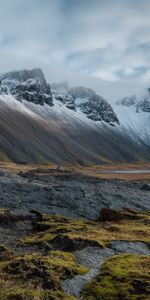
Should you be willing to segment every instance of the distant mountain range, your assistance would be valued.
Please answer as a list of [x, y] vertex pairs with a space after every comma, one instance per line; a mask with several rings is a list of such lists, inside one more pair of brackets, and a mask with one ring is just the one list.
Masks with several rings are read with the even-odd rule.
[[97, 94], [91, 89], [83, 87], [77, 87], [69, 88], [67, 82], [48, 84], [41, 69], [34, 69], [11, 72], [0, 75], [0, 159], [9, 159], [16, 162], [44, 162], [49, 161], [60, 164], [65, 163], [81, 164], [90, 163], [124, 162], [143, 161], [150, 161], [150, 135], [149, 131], [150, 123], [150, 93], [149, 89], [138, 96], [134, 96], [124, 98], [112, 106], [104, 98]]
[[117, 102], [118, 105], [131, 106], [136, 108], [136, 112], [140, 112], [141, 111], [150, 113], [150, 88], [149, 88], [136, 95], [132, 95], [128, 97], [126, 97]]

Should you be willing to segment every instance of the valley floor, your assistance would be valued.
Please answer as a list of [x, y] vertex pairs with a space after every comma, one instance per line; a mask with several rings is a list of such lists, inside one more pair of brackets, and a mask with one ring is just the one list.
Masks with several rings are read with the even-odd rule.
[[[140, 180], [150, 180], [150, 163], [142, 162], [138, 162], [140, 163], [132, 164], [123, 164], [125, 163], [118, 164], [114, 163], [110, 164], [98, 165], [92, 165], [86, 166], [74, 165], [72, 166], [68, 165], [68, 170], [69, 170], [74, 173], [77, 173], [82, 174], [87, 176], [91, 176], [104, 179], [117, 179], [133, 181]], [[41, 164], [17, 164], [13, 162], [7, 161], [0, 161], [0, 169], [4, 169], [12, 173], [18, 174], [19, 172], [23, 172], [23, 173], [38, 169], [41, 170], [41, 174], [44, 175], [52, 175], [54, 174], [50, 171], [56, 170], [55, 174], [61, 172], [57, 172], [57, 165], [51, 163]], [[63, 173], [63, 169], [62, 172], [60, 173]]]

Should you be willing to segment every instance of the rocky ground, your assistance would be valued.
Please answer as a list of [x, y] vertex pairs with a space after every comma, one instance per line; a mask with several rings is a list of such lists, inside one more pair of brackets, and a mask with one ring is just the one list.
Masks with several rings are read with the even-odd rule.
[[146, 244], [139, 242], [129, 242], [115, 241], [110, 244], [110, 248], [107, 248], [101, 249], [97, 247], [88, 247], [74, 253], [77, 260], [79, 262], [84, 265], [88, 267], [90, 271], [87, 274], [75, 276], [74, 278], [70, 279], [66, 279], [66, 280], [62, 282], [63, 287], [66, 294], [71, 294], [78, 297], [82, 297], [82, 291], [86, 283], [90, 282], [92, 279], [96, 277], [99, 273], [100, 268], [104, 262], [108, 260], [108, 258], [115, 255], [119, 255], [121, 253], [135, 254], [142, 255], [150, 255], [150, 251]]
[[150, 256], [150, 220], [149, 205], [150, 187], [148, 181], [131, 182], [118, 180], [105, 180], [74, 173], [73, 171], [59, 172], [52, 170], [45, 174], [38, 170], [15, 174], [1, 169], [0, 174], [0, 208], [0, 234], [0, 300], [77, 300], [81, 299], [88, 300], [97, 300], [101, 299], [108, 300], [148, 300], [150, 296], [150, 276], [149, 272]]
[[124, 207], [128, 207], [139, 210], [146, 210], [150, 209], [149, 196], [150, 198], [150, 188], [149, 183], [144, 181], [132, 182], [117, 180], [106, 180], [90, 177], [75, 173], [63, 174], [59, 173], [53, 174], [53, 173], [41, 175], [33, 172], [29, 172], [25, 174], [15, 175], [17, 174], [11, 174], [6, 171], [0, 170], [0, 206], [11, 209], [12, 211], [28, 213], [32, 209], [37, 209], [43, 212], [53, 213], [65, 215], [71, 217], [84, 217], [92, 219], [96, 219], [99, 215], [99, 212], [102, 207], [109, 207], [117, 209], [120, 209]]
[[[137, 300], [140, 292], [140, 300], [148, 300], [150, 295], [149, 290], [150, 276], [149, 272], [150, 256], [150, 249], [149, 230], [150, 216], [149, 212], [136, 212], [128, 209], [121, 211], [115, 215], [115, 220], [107, 221], [93, 221], [82, 219], [72, 219], [54, 215], [42, 214], [38, 211], [32, 211], [31, 215], [14, 214], [4, 209], [0, 209], [0, 300], [7, 300], [77, 300], [81, 299], [88, 300], [106, 299], [119, 300]], [[109, 277], [108, 288], [112, 285], [110, 292], [100, 283], [99, 276], [105, 280], [107, 273]], [[116, 278], [110, 274], [116, 262]], [[101, 271], [105, 267], [104, 276], [99, 275]], [[108, 210], [113, 218], [114, 210]], [[116, 283], [117, 285], [120, 279], [120, 285], [116, 291]], [[121, 287], [122, 281], [131, 286], [125, 284]], [[136, 270], [133, 273], [132, 264]], [[120, 287], [122, 296], [120, 299]], [[111, 295], [112, 291], [115, 296]], [[94, 287], [98, 285], [98, 289]]]

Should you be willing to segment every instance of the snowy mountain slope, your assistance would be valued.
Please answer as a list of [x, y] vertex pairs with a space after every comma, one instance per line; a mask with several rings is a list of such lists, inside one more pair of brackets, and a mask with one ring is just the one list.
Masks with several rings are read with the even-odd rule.
[[[50, 161], [56, 163], [94, 163], [117, 162], [131, 162], [141, 160], [149, 160], [149, 150], [150, 140], [147, 125], [150, 121], [147, 113], [143, 113], [142, 120], [139, 113], [133, 112], [139, 117], [133, 119], [133, 113], [130, 107], [125, 107], [122, 105], [117, 105], [112, 108], [106, 101], [106, 107], [99, 111], [107, 114], [110, 110], [112, 115], [117, 117], [118, 122], [114, 122], [115, 126], [111, 126], [111, 117], [108, 122], [101, 119], [101, 121], [96, 121], [88, 117], [86, 113], [81, 109], [80, 105], [76, 104], [76, 99], [83, 99], [80, 94], [78, 98], [74, 96], [75, 105], [75, 109], [68, 108], [65, 102], [57, 99], [58, 91], [54, 94], [52, 90], [53, 98], [50, 103], [43, 102], [37, 103], [34, 98], [32, 102], [23, 98], [25, 97], [18, 98], [18, 94], [12, 94], [13, 82], [13, 74], [9, 81], [7, 93], [3, 90], [0, 96], [0, 152], [4, 153], [9, 159], [18, 162], [39, 162]], [[29, 72], [29, 75], [23, 79], [19, 74], [19, 82], [28, 82], [28, 76], [32, 79], [34, 72]], [[39, 84], [35, 87], [43, 96], [42, 89], [46, 81], [44, 80], [39, 89]], [[66, 97], [66, 92], [62, 95], [62, 88], [58, 90], [62, 98]], [[18, 75], [14, 75], [18, 83]], [[26, 92], [30, 92], [27, 84]], [[3, 86], [4, 82], [1, 82], [1, 87]], [[40, 80], [36, 72], [36, 77]], [[11, 81], [11, 90], [9, 90]], [[17, 85], [15, 81], [14, 87]], [[52, 93], [50, 89], [49, 95]]]
[[149, 88], [136, 95], [134, 95], [124, 98], [119, 101], [117, 101], [116, 105], [113, 106], [113, 108], [119, 117], [120, 125], [119, 130], [124, 132], [134, 140], [138, 142], [142, 146], [143, 143], [147, 145], [148, 148], [150, 145], [150, 130], [149, 132], [150, 124], [150, 90]]
[[130, 106], [135, 107], [136, 111], [138, 112], [142, 111], [145, 112], [149, 112], [150, 114], [150, 88], [147, 88], [136, 95], [132, 95], [128, 97], [126, 97], [116, 102], [117, 105]]
[[55, 162], [70, 161], [77, 161], [77, 156], [76, 152], [84, 158], [85, 154], [89, 160], [93, 159], [92, 154], [89, 153], [79, 145], [78, 145], [65, 134], [57, 123], [57, 120], [52, 122], [46, 120], [46, 115], [42, 117], [28, 108], [22, 103], [20, 105], [22, 106], [13, 106], [14, 99], [10, 102], [6, 104], [6, 101], [0, 100], [0, 104], [1, 114], [0, 125], [1, 129], [0, 134], [0, 148], [10, 159], [18, 162], [23, 161], [29, 161], [42, 162], [47, 160]]
[[26, 101], [41, 105], [48, 104], [49, 106], [53, 106], [53, 98], [63, 103], [66, 107], [75, 111], [79, 108], [87, 117], [95, 121], [103, 121], [112, 125], [119, 122], [117, 117], [111, 106], [105, 99], [98, 95], [96, 95], [94, 91], [88, 88], [82, 87], [78, 87], [70, 89], [69, 88], [66, 82], [59, 84], [52, 84], [53, 88], [52, 93], [50, 86], [46, 81], [43, 72], [39, 69], [35, 69], [29, 70], [16, 71], [0, 75], [0, 95], [12, 95], [19, 101], [27, 100]]
[[69, 89], [69, 86], [65, 83], [58, 85], [55, 84], [51, 86], [54, 88], [52, 90], [53, 97], [57, 100], [63, 103], [66, 107], [76, 111], [80, 111], [84, 113], [87, 117], [88, 118], [94, 121], [103, 121], [113, 126], [114, 126], [118, 123], [119, 125], [119, 121], [111, 105], [102, 97], [96, 94], [92, 89], [80, 86], [81, 87], [76, 87]]
[[18, 102], [9, 96], [3, 96], [3, 98], [0, 97], [0, 109], [1, 113], [0, 124], [0, 149], [12, 160], [17, 162], [32, 161], [36, 162], [51, 161], [57, 163], [71, 162], [72, 163], [103, 163], [107, 161], [129, 161], [138, 160], [142, 158], [148, 159], [148, 154], [145, 148], [142, 149], [128, 137], [124, 138], [123, 134], [116, 131], [118, 129], [101, 122], [95, 122], [89, 119], [81, 112], [75, 112], [54, 101], [54, 106], [52, 107], [45, 104], [44, 106], [36, 105], [27, 101]]
[[119, 117], [120, 122], [120, 126], [117, 127], [117, 130], [121, 131], [129, 136], [138, 143], [140, 144], [144, 143], [150, 146], [150, 130], [149, 132], [150, 124], [150, 113], [145, 112], [141, 111], [139, 114], [135, 109], [135, 107], [130, 107], [124, 106], [116, 105], [113, 107]]

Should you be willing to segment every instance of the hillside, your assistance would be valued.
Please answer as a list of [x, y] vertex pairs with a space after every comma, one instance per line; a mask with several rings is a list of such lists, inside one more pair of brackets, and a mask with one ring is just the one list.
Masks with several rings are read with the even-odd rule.
[[65, 163], [78, 164], [122, 162], [149, 161], [149, 143], [150, 139], [148, 130], [150, 121], [149, 114], [143, 112], [144, 116], [144, 124], [142, 114], [138, 115], [138, 123], [136, 120], [137, 113], [130, 110], [130, 118], [127, 117], [128, 113], [123, 106], [121, 110], [117, 110], [120, 105], [113, 108], [107, 101], [100, 96], [96, 95], [94, 91], [81, 87], [63, 91], [58, 93], [58, 89], [54, 91], [46, 81], [42, 72], [39, 68], [31, 71], [25, 71], [13, 72], [1, 75], [0, 88], [1, 93], [0, 98], [0, 109], [1, 113], [0, 124], [0, 158], [5, 160], [8, 159], [18, 163], [23, 162], [35, 162], [40, 163], [48, 161], [60, 164]]

